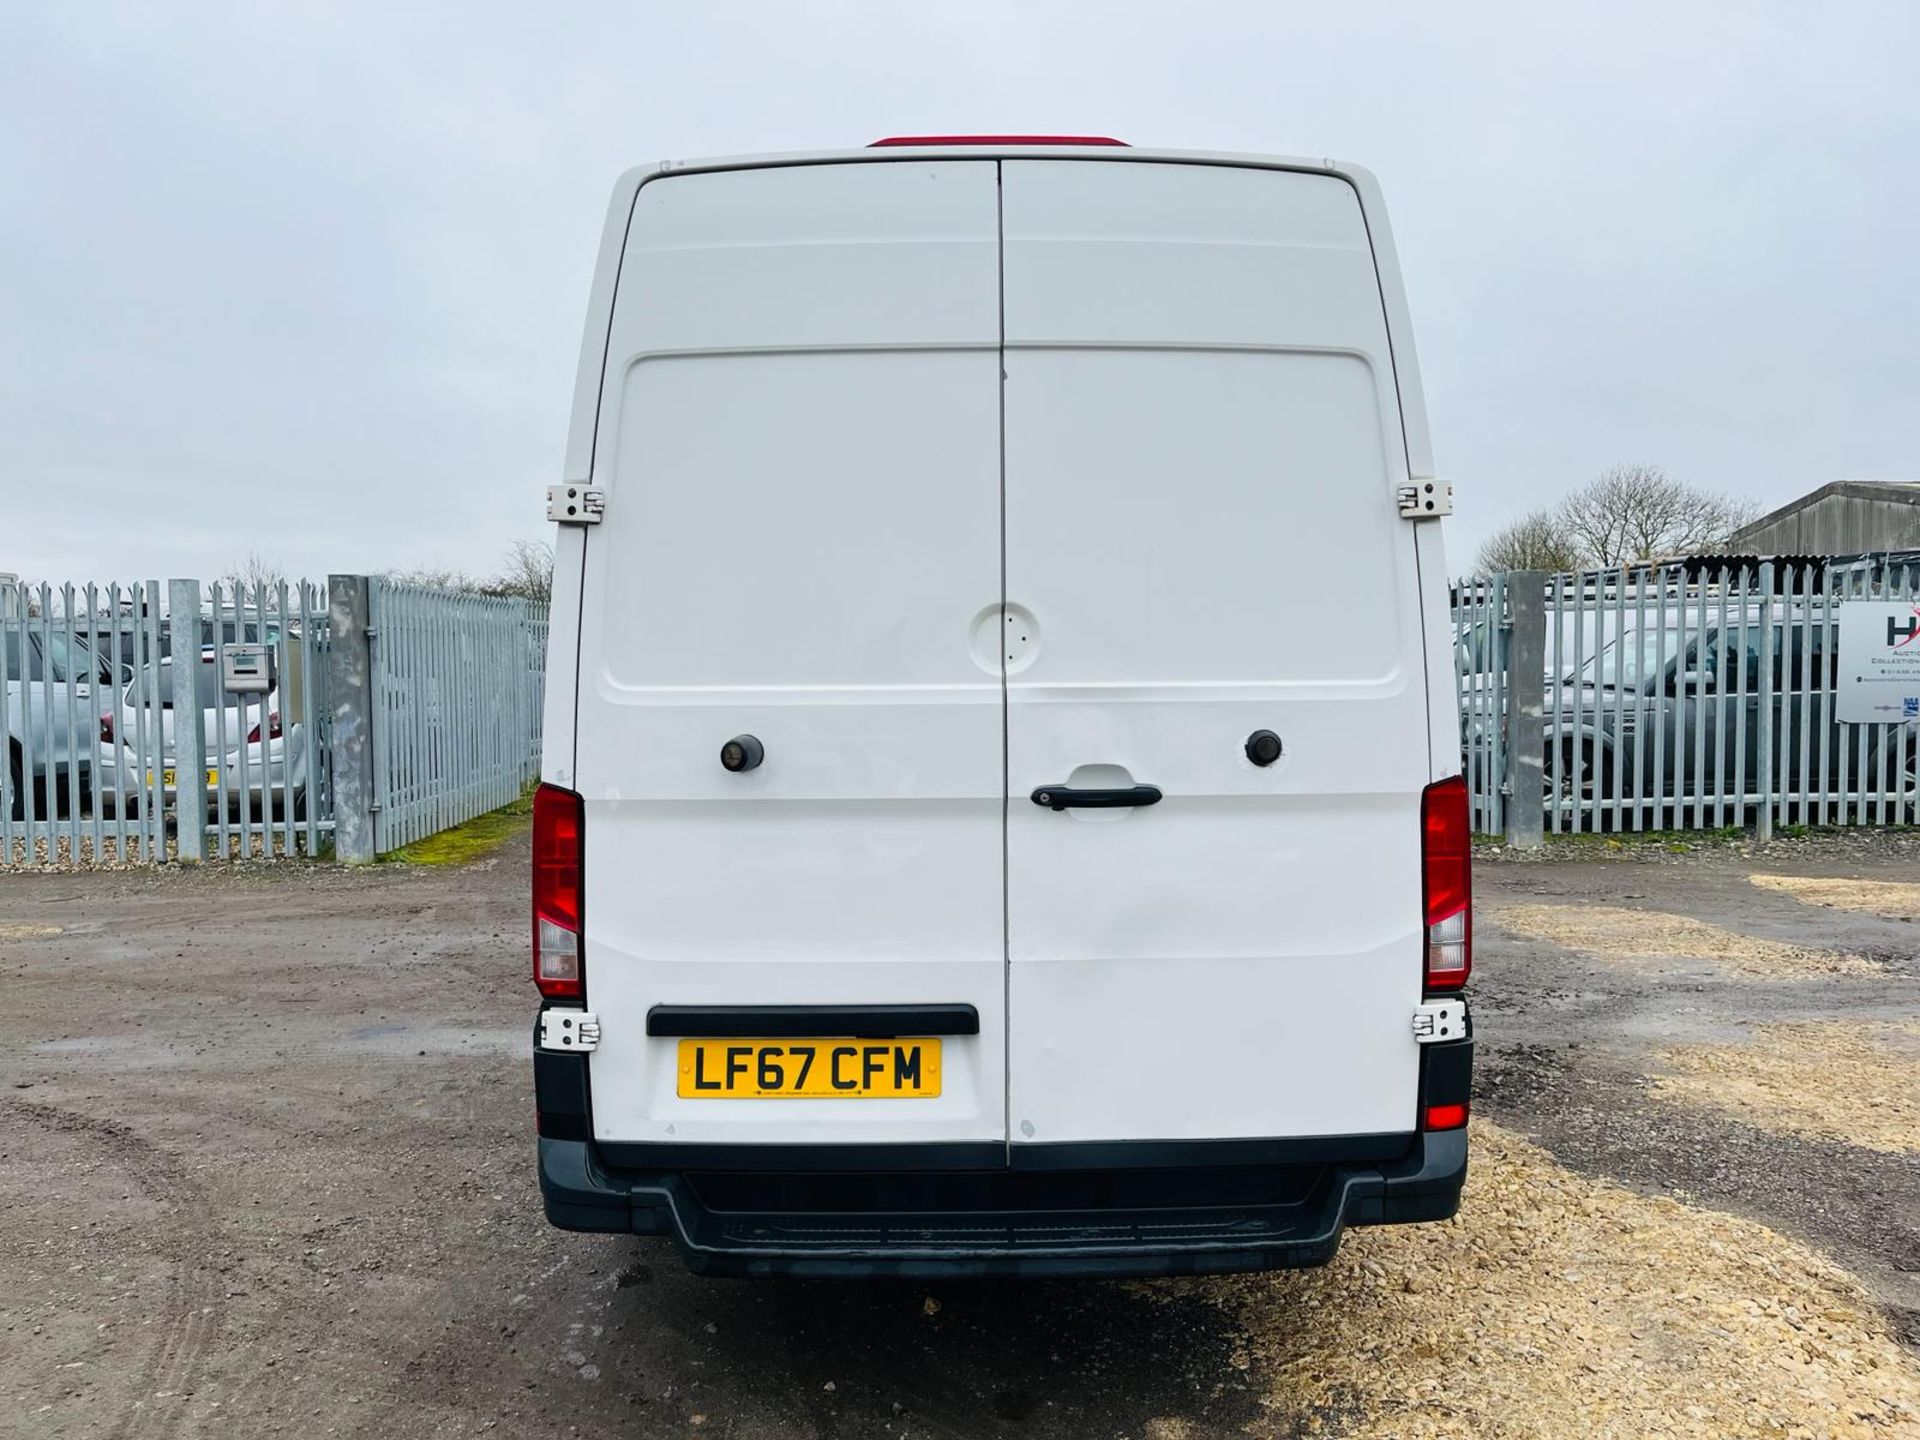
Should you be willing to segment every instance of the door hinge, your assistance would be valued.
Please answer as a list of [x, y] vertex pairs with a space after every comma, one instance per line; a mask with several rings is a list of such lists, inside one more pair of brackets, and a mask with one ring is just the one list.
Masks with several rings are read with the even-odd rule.
[[541, 1013], [538, 1045], [542, 1049], [556, 1051], [590, 1052], [596, 1049], [600, 1039], [600, 1027], [596, 1013], [576, 1009], [548, 1008]]
[[1435, 519], [1453, 514], [1453, 488], [1451, 484], [1433, 480], [1425, 480], [1399, 487], [1397, 493], [1399, 514], [1404, 518], [1416, 520]]
[[604, 515], [606, 496], [603, 490], [576, 484], [563, 484], [547, 486], [547, 519], [561, 525], [590, 525], [600, 523]]
[[1467, 1035], [1467, 1006], [1463, 999], [1424, 1002], [1416, 1007], [1413, 1017], [1413, 1032], [1417, 1043], [1426, 1044], [1461, 1039]]

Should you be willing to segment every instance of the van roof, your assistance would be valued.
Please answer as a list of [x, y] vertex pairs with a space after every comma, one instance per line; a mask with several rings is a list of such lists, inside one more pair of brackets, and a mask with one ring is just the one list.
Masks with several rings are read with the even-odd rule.
[[1359, 165], [1326, 157], [1142, 147], [1098, 137], [1070, 136], [963, 136], [893, 137], [857, 148], [765, 153], [664, 160], [631, 168], [621, 176], [620, 188], [639, 185], [644, 179], [664, 173], [856, 162], [879, 163], [931, 155], [950, 155], [961, 158], [1072, 158], [1086, 160], [1231, 165], [1337, 174], [1371, 183], [1372, 175]]

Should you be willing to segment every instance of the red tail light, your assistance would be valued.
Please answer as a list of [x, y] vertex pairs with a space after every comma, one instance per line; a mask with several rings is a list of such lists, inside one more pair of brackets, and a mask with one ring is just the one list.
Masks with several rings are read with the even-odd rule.
[[887, 137], [871, 142], [869, 148], [904, 146], [932, 147], [977, 145], [990, 146], [1114, 146], [1127, 148], [1127, 142], [1104, 136], [1070, 135], [905, 135]]
[[541, 994], [548, 999], [580, 999], [585, 995], [581, 947], [584, 852], [583, 802], [579, 794], [543, 783], [535, 793], [532, 848], [533, 952], [534, 981]]
[[1428, 785], [1422, 797], [1422, 844], [1424, 915], [1426, 931], [1425, 984], [1430, 989], [1458, 989], [1466, 983], [1471, 969], [1471, 892], [1470, 869], [1471, 837], [1467, 787], [1463, 778], [1456, 776]]
[[113, 744], [115, 740], [115, 733], [114, 718], [112, 712], [106, 712], [101, 715], [99, 725], [99, 737], [101, 742], [107, 744]]
[[1466, 1103], [1431, 1104], [1425, 1108], [1423, 1130], [1434, 1131], [1457, 1129], [1466, 1125], [1470, 1109]]
[[[278, 711], [269, 712], [268, 721], [268, 732], [269, 738], [276, 739], [282, 738], [283, 733], [281, 717]], [[252, 744], [259, 743], [261, 736], [260, 726], [256, 724], [249, 732], [246, 738], [246, 743]]]

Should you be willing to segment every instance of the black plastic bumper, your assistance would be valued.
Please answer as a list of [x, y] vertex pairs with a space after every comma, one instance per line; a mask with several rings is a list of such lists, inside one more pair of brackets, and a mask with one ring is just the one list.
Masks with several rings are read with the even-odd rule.
[[[587, 1056], [540, 1053], [535, 1058], [541, 1191], [550, 1223], [569, 1230], [672, 1236], [691, 1269], [713, 1275], [830, 1277], [1151, 1276], [1310, 1267], [1330, 1261], [1347, 1226], [1444, 1220], [1456, 1212], [1468, 1165], [1465, 1129], [1382, 1137], [1334, 1137], [1320, 1141], [1230, 1142], [1233, 1164], [1193, 1164], [1193, 1146], [1144, 1143], [1070, 1156], [1072, 1146], [934, 1146], [907, 1167], [897, 1156], [872, 1163], [787, 1147], [739, 1147], [723, 1163], [705, 1147], [610, 1147], [621, 1167], [609, 1166], [591, 1138]], [[1465, 1102], [1470, 1087], [1472, 1040], [1423, 1047], [1421, 1103]]]
[[[1416, 1135], [1403, 1159], [1379, 1164], [1323, 1167], [1304, 1191], [1273, 1202], [1133, 1208], [956, 1209], [935, 1205], [910, 1209], [718, 1208], [702, 1197], [702, 1176], [681, 1172], [608, 1172], [599, 1165], [590, 1141], [540, 1139], [540, 1181], [549, 1222], [564, 1229], [671, 1236], [692, 1270], [713, 1275], [830, 1277], [1151, 1276], [1310, 1267], [1330, 1261], [1347, 1226], [1444, 1220], [1456, 1212], [1468, 1161], [1465, 1129]], [[890, 1177], [874, 1177], [882, 1194]]]
[[1275, 1202], [1120, 1209], [719, 1209], [705, 1202], [699, 1176], [678, 1172], [608, 1172], [601, 1168], [588, 1141], [540, 1139], [540, 1178], [548, 1219], [563, 1229], [672, 1236], [691, 1269], [715, 1275], [844, 1277], [1143, 1276], [1292, 1268], [1322, 1265], [1334, 1256], [1345, 1226], [1442, 1220], [1456, 1211], [1467, 1164], [1466, 1131], [1416, 1135], [1405, 1158], [1384, 1164], [1324, 1167], [1304, 1193]]

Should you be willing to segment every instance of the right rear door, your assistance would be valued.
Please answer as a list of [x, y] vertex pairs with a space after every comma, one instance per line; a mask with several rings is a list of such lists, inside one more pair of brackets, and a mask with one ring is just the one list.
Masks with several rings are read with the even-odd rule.
[[[1393, 490], [1406, 473], [1391, 360], [1370, 244], [1355, 190], [1337, 177], [1222, 166], [1033, 160], [1003, 162], [1010, 1141], [1030, 1144], [1377, 1134], [1415, 1129], [1418, 1063], [1410, 1016], [1421, 995], [1423, 943], [1418, 810], [1430, 763], [1414, 527], [1397, 515]], [[1056, 810], [1032, 802], [1035, 789], [1122, 789], [1157, 786], [1165, 799], [1146, 808]], [[1265, 728], [1282, 737], [1283, 757], [1263, 769], [1245, 755], [1246, 738]]]

